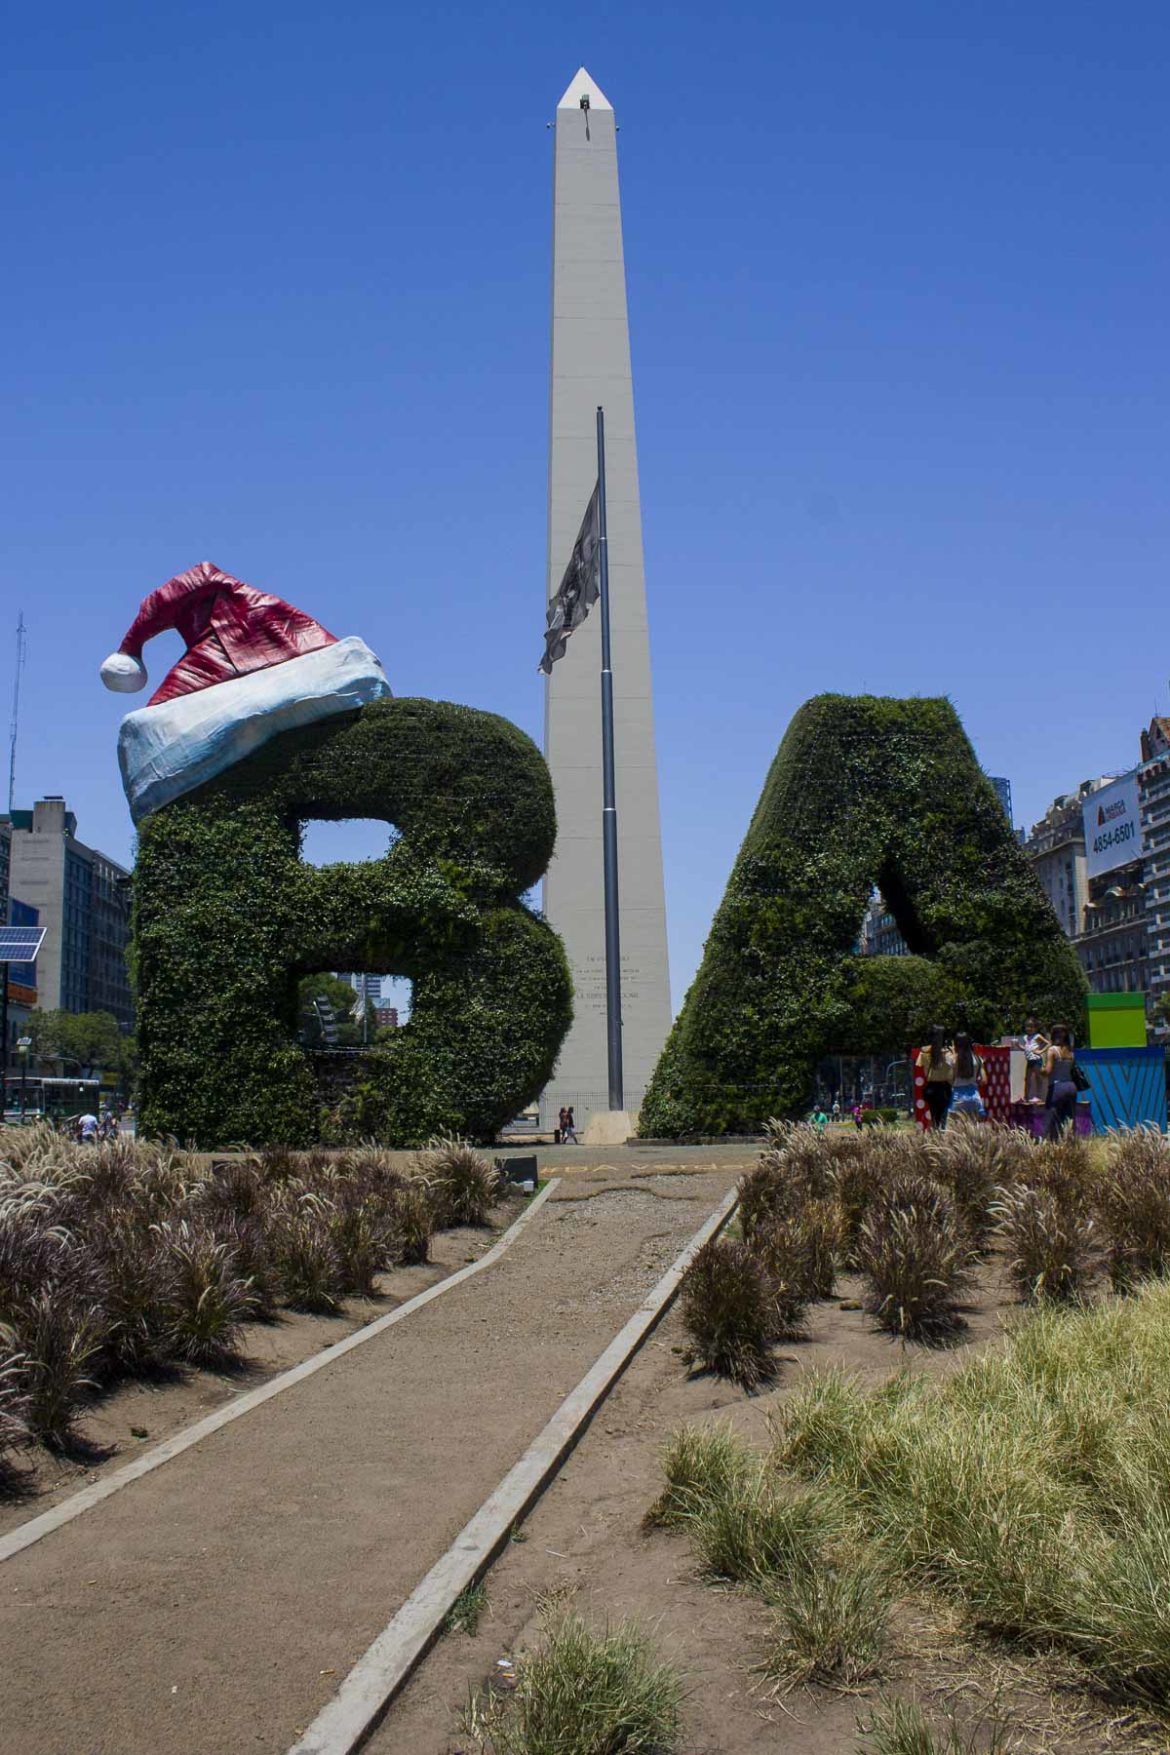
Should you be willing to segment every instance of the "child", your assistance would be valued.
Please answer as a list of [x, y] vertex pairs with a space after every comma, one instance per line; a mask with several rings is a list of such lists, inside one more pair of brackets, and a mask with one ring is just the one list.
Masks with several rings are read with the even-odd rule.
[[1026, 1059], [1024, 1102], [1034, 1106], [1045, 1106], [1047, 1097], [1047, 1080], [1045, 1072], [1045, 1057], [1050, 1044], [1040, 1031], [1036, 1019], [1030, 1016], [1025, 1022], [1022, 1044]]

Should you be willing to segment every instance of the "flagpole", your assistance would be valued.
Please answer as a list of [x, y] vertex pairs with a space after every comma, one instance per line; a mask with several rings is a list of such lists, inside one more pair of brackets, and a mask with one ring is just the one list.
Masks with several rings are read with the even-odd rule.
[[613, 716], [613, 681], [611, 647], [604, 431], [604, 409], [598, 405], [596, 419], [598, 466], [598, 531], [601, 632], [601, 700], [603, 791], [603, 847], [609, 1110], [624, 1111], [617, 827]]

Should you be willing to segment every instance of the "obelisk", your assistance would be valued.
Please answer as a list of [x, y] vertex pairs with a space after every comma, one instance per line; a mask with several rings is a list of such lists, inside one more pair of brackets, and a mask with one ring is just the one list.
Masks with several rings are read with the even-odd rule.
[[[596, 409], [605, 413], [609, 569], [613, 654], [625, 1108], [636, 1115], [671, 1022], [664, 888], [633, 399], [614, 110], [583, 67], [558, 103], [555, 127], [547, 597], [557, 590], [597, 477]], [[602, 820], [599, 617], [595, 609], [573, 635], [546, 684], [545, 748], [555, 788], [558, 825], [556, 852], [544, 885], [544, 910], [565, 943], [575, 986], [575, 1019], [542, 1106], [545, 1124], [562, 1104], [574, 1104], [578, 1128], [608, 1106]]]

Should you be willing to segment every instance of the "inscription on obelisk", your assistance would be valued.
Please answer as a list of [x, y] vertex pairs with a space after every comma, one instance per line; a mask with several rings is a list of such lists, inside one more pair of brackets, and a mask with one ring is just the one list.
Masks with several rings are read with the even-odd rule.
[[[556, 112], [555, 141], [547, 597], [560, 582], [597, 476], [595, 422], [598, 404], [605, 409], [610, 592], [612, 615], [624, 1056], [626, 1109], [636, 1113], [670, 1025], [671, 1017], [658, 791], [631, 370], [614, 111], [595, 81], [581, 68], [561, 99]], [[545, 1120], [563, 1103], [574, 1103], [579, 1127], [591, 1111], [607, 1109], [606, 993], [604, 939], [599, 618], [596, 611], [575, 631], [546, 685], [545, 747], [555, 787], [558, 818], [557, 851], [544, 884], [544, 910], [565, 943], [575, 983], [575, 1019], [544, 1102]]]

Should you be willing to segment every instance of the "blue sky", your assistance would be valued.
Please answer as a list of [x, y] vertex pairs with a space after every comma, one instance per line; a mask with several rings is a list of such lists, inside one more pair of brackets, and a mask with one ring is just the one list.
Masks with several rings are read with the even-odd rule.
[[[509, 7], [274, 4], [25, 8], [5, 37], [6, 268], [0, 283], [7, 388], [0, 428], [5, 501], [0, 686], [11, 689], [11, 629], [22, 606], [30, 629], [17, 800], [64, 792], [85, 839], [128, 858], [132, 840], [114, 756], [121, 705], [96, 678], [146, 590], [205, 557], [375, 645], [398, 693], [449, 697], [501, 712], [540, 735], [546, 478], [551, 114], [581, 61], [618, 109], [675, 1004], [680, 1002], [776, 745], [799, 702], [822, 690], [950, 694], [988, 770], [1011, 777], [1021, 821], [1086, 775], [1131, 764], [1144, 720], [1168, 708], [1170, 347], [1166, 317], [1169, 10], [1162, 4], [861, 4], [602, 7]], [[367, 848], [358, 829], [313, 837], [318, 857]], [[147, 653], [155, 675], [178, 653], [160, 642]]]

